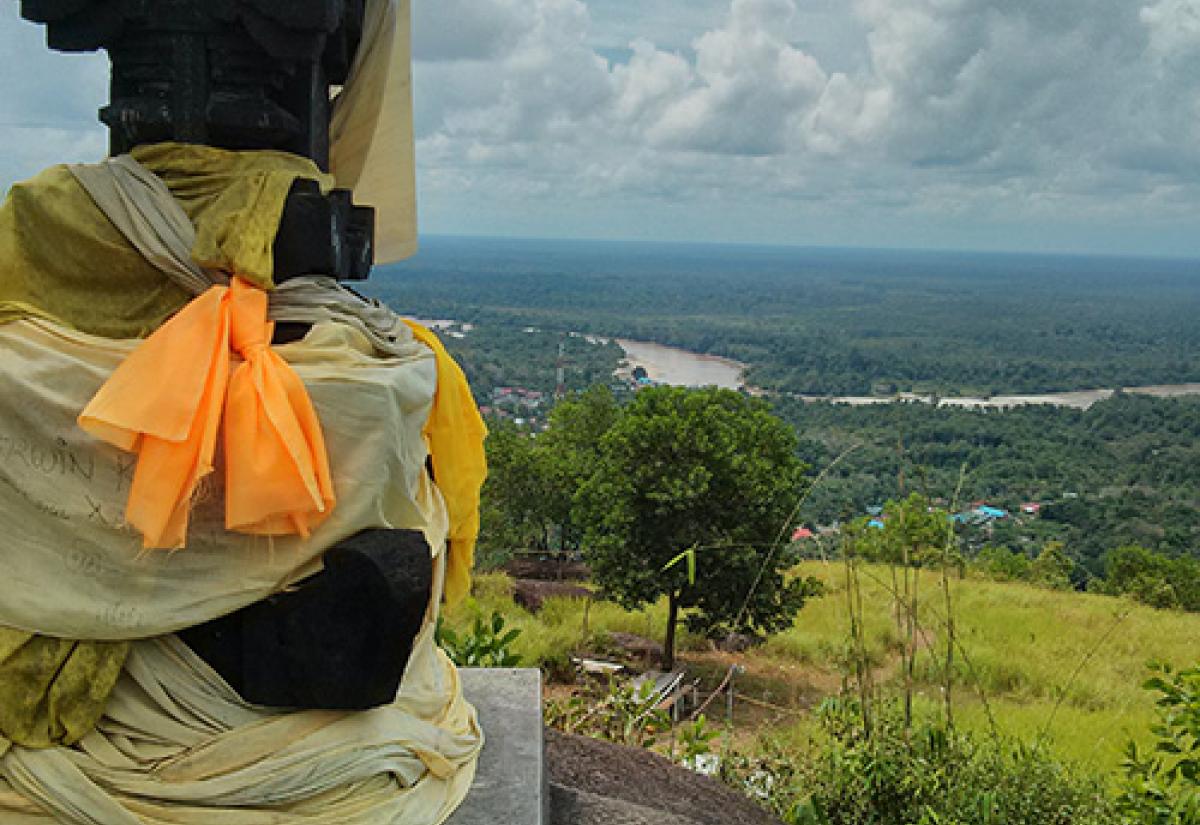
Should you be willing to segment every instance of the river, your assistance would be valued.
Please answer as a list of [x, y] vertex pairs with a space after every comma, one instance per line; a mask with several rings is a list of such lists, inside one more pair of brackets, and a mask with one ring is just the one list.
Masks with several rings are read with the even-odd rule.
[[743, 385], [746, 365], [731, 359], [697, 353], [655, 343], [625, 339], [614, 339], [624, 352], [628, 367], [620, 369], [618, 374], [625, 374], [639, 366], [645, 369], [649, 379], [657, 383], [690, 387], [713, 386], [730, 389], [738, 389]]
[[[1049, 405], [1086, 410], [1101, 401], [1111, 398], [1117, 392], [1112, 389], [1094, 389], [1053, 393], [1001, 395], [989, 397], [942, 397], [936, 399], [938, 406], [972, 409], [1006, 409], [1026, 405]], [[900, 393], [893, 396], [844, 396], [834, 397], [803, 395], [796, 396], [808, 402], [825, 401], [856, 406], [902, 402], [933, 403], [936, 397], [912, 393]], [[1123, 393], [1161, 397], [1177, 397], [1193, 395], [1200, 395], [1200, 383], [1175, 385], [1132, 386], [1120, 388]]]
[[[625, 352], [628, 365], [617, 372], [624, 375], [637, 366], [642, 366], [652, 381], [675, 386], [714, 386], [737, 389], [743, 386], [747, 365], [731, 359], [697, 353], [656, 343], [623, 339], [613, 339]], [[1050, 405], [1085, 410], [1115, 394], [1115, 389], [1092, 389], [1052, 393], [999, 395], [990, 397], [936, 397], [938, 406], [972, 409], [1006, 409], [1026, 405]], [[902, 393], [892, 396], [851, 396], [831, 397], [804, 395], [797, 396], [809, 402], [821, 401], [857, 405], [911, 402], [934, 403], [935, 397], [910, 393]], [[1200, 395], [1200, 382], [1175, 385], [1132, 386], [1121, 388], [1123, 393], [1163, 397]]]
[[[693, 387], [710, 386], [739, 390], [743, 385], [747, 365], [731, 359], [688, 351], [683, 349], [651, 342], [618, 338], [613, 340], [625, 352], [625, 363], [617, 372], [617, 376], [626, 377], [638, 366], [644, 368], [650, 380], [662, 384]], [[989, 397], [943, 397], [935, 399], [939, 406], [975, 409], [1005, 409], [1025, 405], [1051, 405], [1084, 410], [1114, 395], [1115, 389], [1090, 389], [1053, 393], [1001, 395]], [[810, 402], [826, 401], [857, 406], [901, 402], [933, 403], [935, 397], [912, 393], [900, 393], [892, 396], [826, 396], [800, 395], [794, 396]], [[1164, 397], [1200, 395], [1200, 383], [1122, 387], [1124, 393]], [[435, 320], [421, 322], [446, 332], [449, 327], [459, 326], [458, 322], [450, 320]], [[465, 324], [449, 334], [459, 337], [470, 331], [471, 325]], [[611, 339], [588, 335], [581, 336], [594, 343], [603, 343]]]

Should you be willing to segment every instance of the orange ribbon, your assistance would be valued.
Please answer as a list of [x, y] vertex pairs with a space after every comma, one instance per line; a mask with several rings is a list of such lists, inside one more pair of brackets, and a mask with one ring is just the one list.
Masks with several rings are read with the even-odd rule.
[[[226, 529], [257, 535], [308, 534], [330, 513], [335, 503], [322, 429], [305, 388], [291, 367], [269, 346], [274, 325], [267, 321], [267, 294], [236, 277], [229, 287], [215, 286], [191, 302], [146, 340], [122, 363], [79, 416], [79, 423], [89, 434], [139, 456], [127, 506], [126, 521], [142, 532], [146, 548], [177, 548], [185, 546], [190, 506], [200, 481], [212, 471], [218, 432], [223, 417], [226, 475]], [[245, 359], [230, 377], [231, 350]]]

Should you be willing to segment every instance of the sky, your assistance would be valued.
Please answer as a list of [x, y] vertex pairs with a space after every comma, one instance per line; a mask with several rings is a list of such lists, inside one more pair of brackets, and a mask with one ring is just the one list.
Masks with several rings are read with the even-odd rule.
[[[414, 0], [415, 99], [421, 232], [440, 234], [1095, 253], [1200, 257], [1200, 0]], [[106, 58], [48, 53], [41, 29], [18, 20], [15, 2], [0, 3], [0, 52], [6, 56], [0, 115], [0, 187], [53, 163], [97, 159], [107, 147], [95, 110], [106, 101]]]

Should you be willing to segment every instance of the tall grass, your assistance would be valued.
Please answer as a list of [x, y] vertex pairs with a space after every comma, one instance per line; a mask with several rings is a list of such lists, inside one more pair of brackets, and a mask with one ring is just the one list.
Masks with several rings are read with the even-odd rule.
[[[1117, 767], [1125, 741], [1144, 740], [1153, 717], [1152, 702], [1141, 688], [1150, 659], [1190, 665], [1200, 659], [1200, 615], [1151, 609], [1123, 599], [972, 578], [947, 581], [955, 612], [955, 635], [968, 660], [956, 656], [953, 674], [955, 723], [966, 730], [987, 731], [992, 727], [978, 696], [985, 693], [999, 731], [1027, 741], [1042, 738], [1060, 756], [1105, 770]], [[607, 602], [551, 598], [536, 616], [513, 604], [510, 579], [501, 573], [477, 576], [472, 598], [446, 616], [452, 628], [467, 627], [475, 613], [499, 612], [522, 633], [513, 646], [526, 666], [563, 667], [574, 652], [605, 652], [605, 635], [621, 631], [660, 641], [667, 616], [666, 601], [632, 612]], [[840, 562], [801, 562], [794, 573], [819, 578], [827, 588], [825, 596], [808, 601], [790, 628], [743, 655], [747, 661], [793, 674], [795, 666], [836, 692], [838, 676], [853, 662], [849, 646], [845, 572]], [[878, 683], [901, 685], [900, 651], [904, 643], [898, 632], [888, 568], [864, 564], [860, 571], [862, 645]], [[932, 718], [943, 705], [945, 628], [942, 600], [927, 599], [919, 611], [920, 639], [914, 669], [914, 716]], [[920, 589], [932, 593], [941, 587], [940, 571], [921, 572]], [[685, 633], [680, 641], [684, 651], [704, 647], [704, 640]], [[801, 718], [791, 732], [804, 738], [810, 723]]]
[[[1186, 663], [1200, 659], [1200, 616], [1155, 610], [1115, 598], [972, 579], [948, 581], [955, 608], [955, 634], [970, 660], [956, 662], [953, 672], [959, 721], [969, 727], [985, 728], [984, 709], [970, 698], [974, 692], [985, 693], [1001, 730], [1028, 739], [1045, 734], [1049, 744], [1062, 754], [1107, 768], [1119, 763], [1119, 749], [1128, 738], [1142, 735], [1154, 714], [1141, 685], [1149, 659]], [[845, 584], [839, 565], [808, 561], [799, 566], [796, 574], [816, 576], [827, 585], [827, 597], [807, 603], [791, 629], [769, 639], [761, 654], [806, 663], [819, 668], [834, 668], [844, 647], [849, 619], [840, 590]], [[861, 580], [866, 648], [884, 677], [900, 678], [887, 669], [900, 645], [896, 632], [886, 567], [866, 567]], [[943, 657], [945, 618], [936, 602], [927, 602], [918, 613], [926, 641], [916, 660], [916, 683], [927, 704], [942, 701]], [[923, 573], [922, 588], [936, 585], [939, 572]]]

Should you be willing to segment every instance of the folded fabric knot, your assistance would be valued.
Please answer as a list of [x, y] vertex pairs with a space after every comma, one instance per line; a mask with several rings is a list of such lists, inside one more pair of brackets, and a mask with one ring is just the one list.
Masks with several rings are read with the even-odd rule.
[[240, 288], [231, 292], [229, 298], [236, 305], [231, 317], [230, 348], [247, 360], [260, 356], [269, 349], [269, 343], [274, 324], [266, 321], [268, 302], [266, 293], [260, 290]]
[[[226, 476], [226, 529], [257, 535], [308, 534], [335, 506], [324, 439], [307, 391], [291, 367], [269, 346], [273, 326], [266, 320], [267, 294], [236, 277], [229, 287], [215, 286], [199, 296], [137, 347], [113, 374], [79, 416], [79, 425], [94, 436], [139, 456], [126, 511], [126, 521], [142, 533], [146, 548], [177, 548], [185, 546], [190, 507], [200, 481], [212, 471], [218, 432], [223, 422]], [[232, 351], [243, 359], [230, 376]]]

